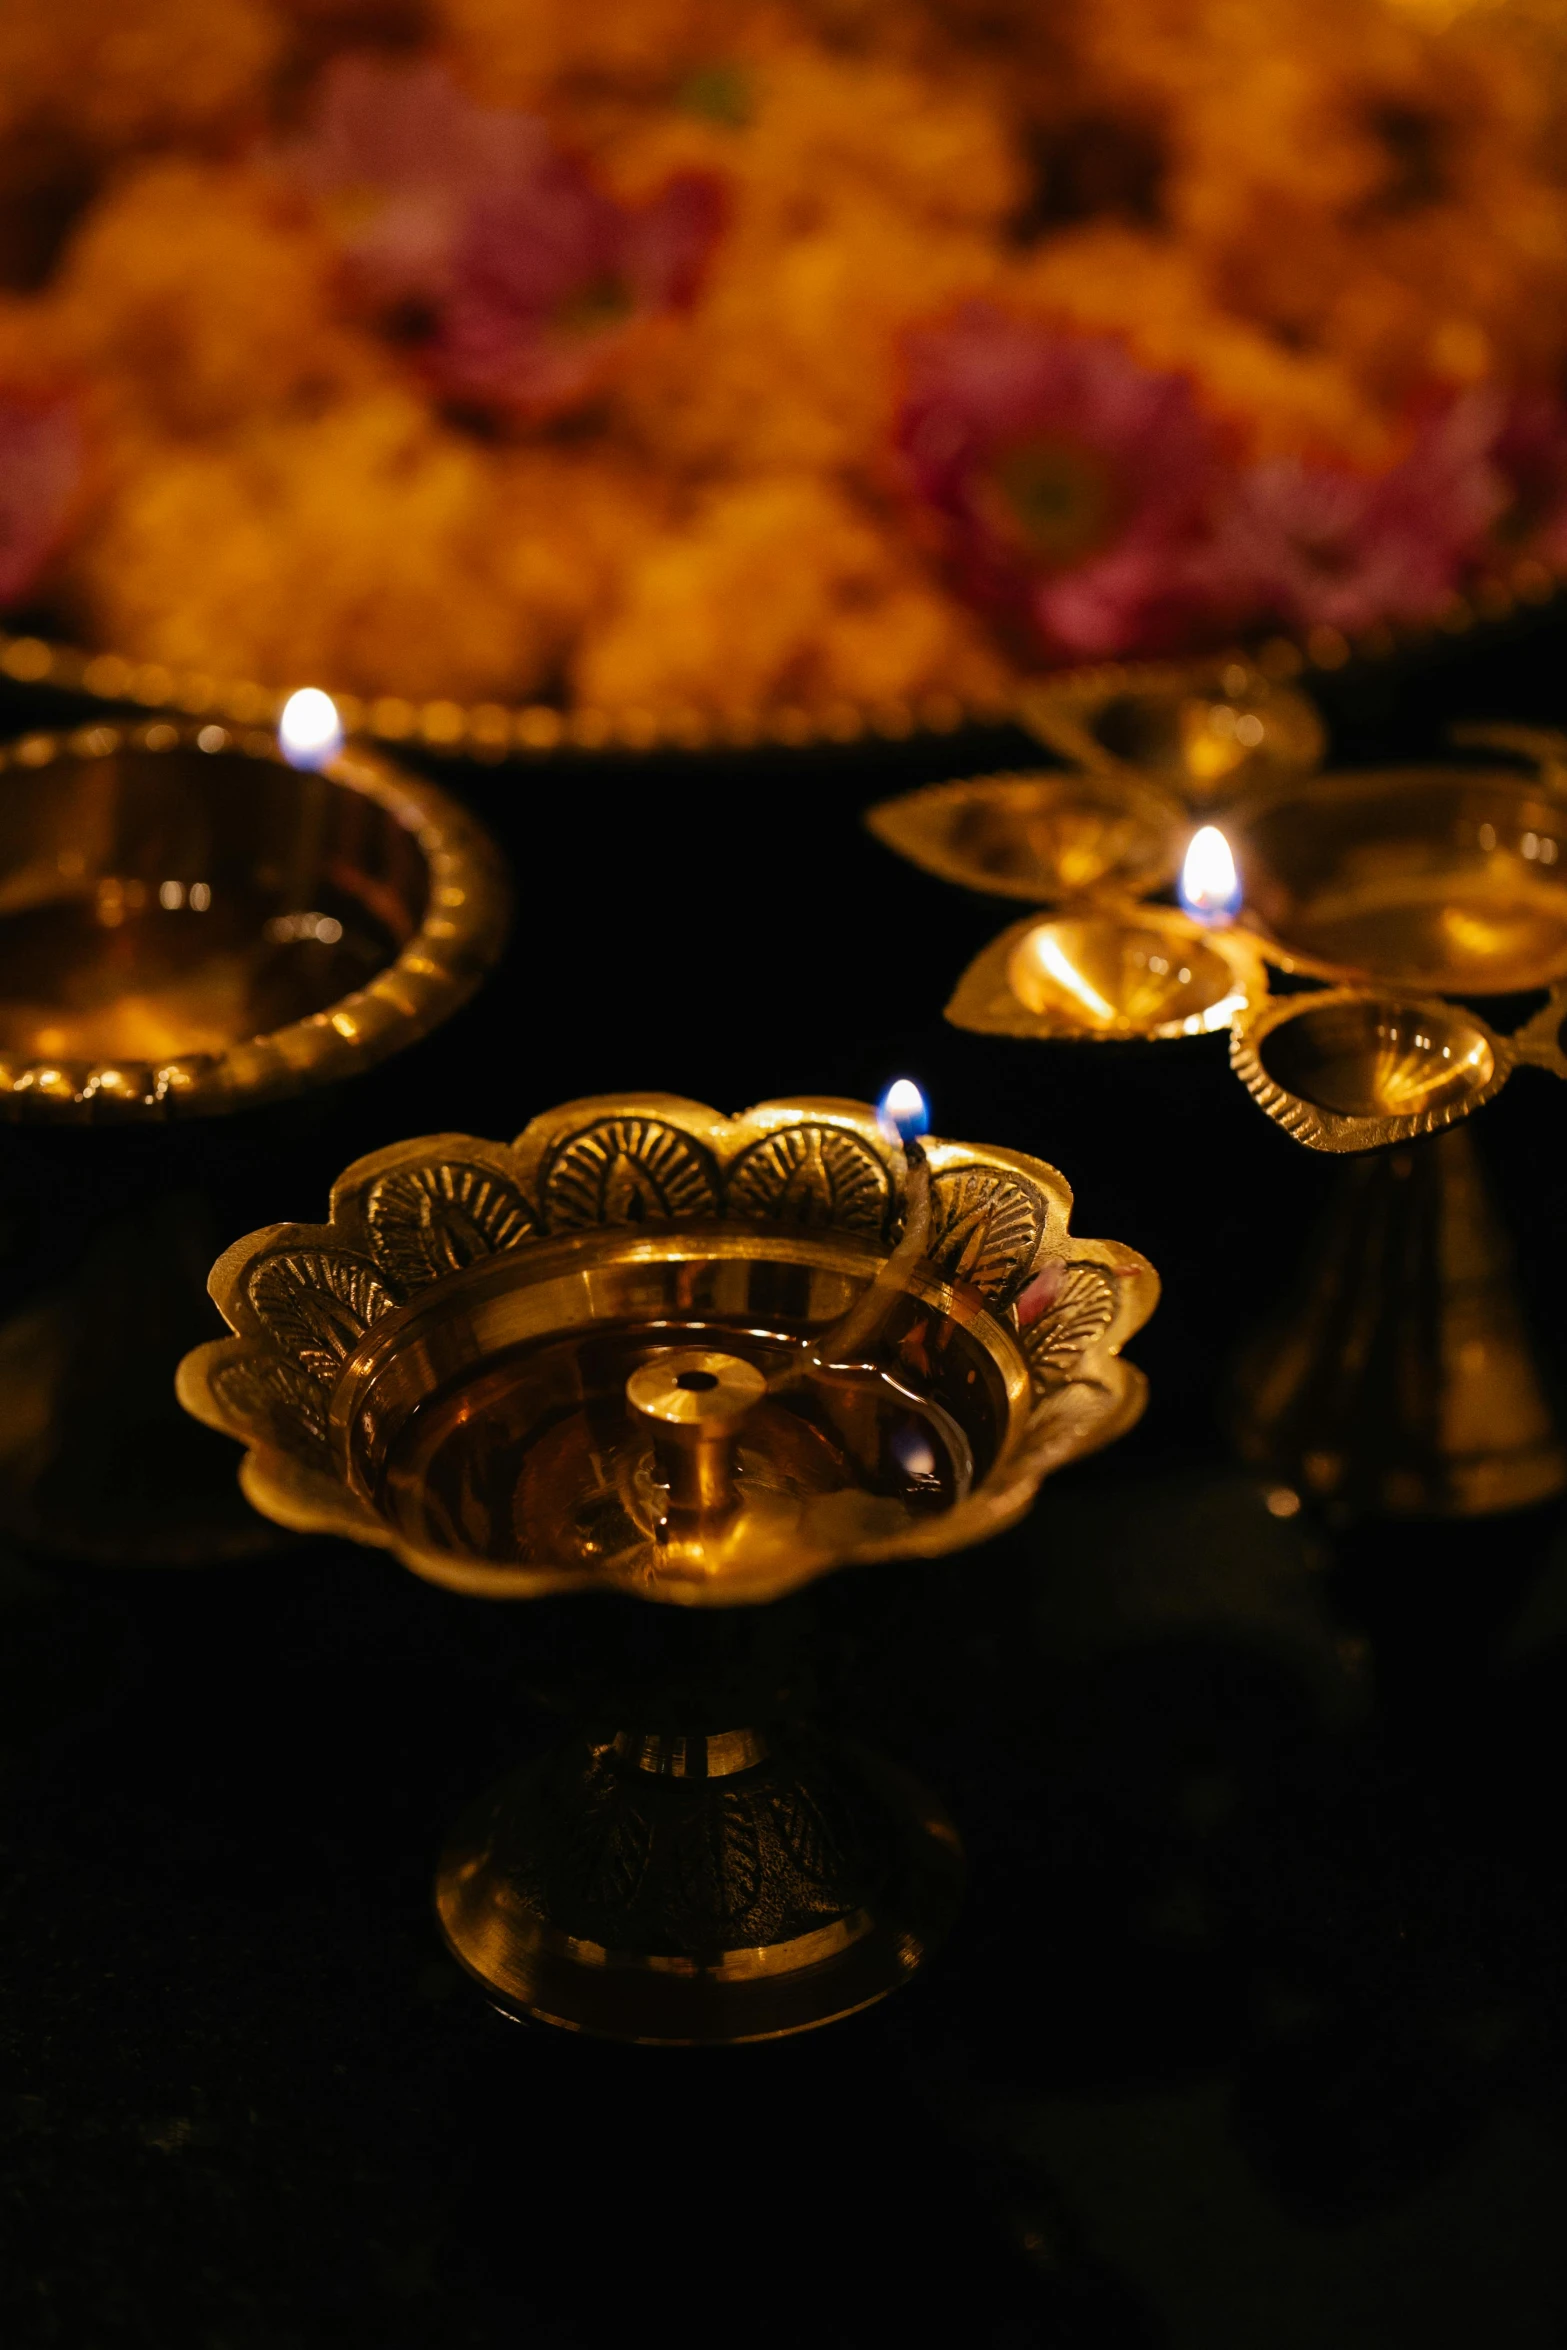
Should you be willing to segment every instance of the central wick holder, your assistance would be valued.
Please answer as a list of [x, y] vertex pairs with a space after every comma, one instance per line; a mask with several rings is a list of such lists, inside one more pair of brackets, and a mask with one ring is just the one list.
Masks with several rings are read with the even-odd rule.
[[676, 1350], [646, 1364], [626, 1382], [627, 1401], [652, 1438], [657, 1479], [669, 1489], [669, 1511], [659, 1530], [670, 1538], [702, 1536], [723, 1526], [738, 1510], [737, 1452], [740, 1430], [767, 1392], [767, 1380], [755, 1365], [735, 1355], [704, 1349]]

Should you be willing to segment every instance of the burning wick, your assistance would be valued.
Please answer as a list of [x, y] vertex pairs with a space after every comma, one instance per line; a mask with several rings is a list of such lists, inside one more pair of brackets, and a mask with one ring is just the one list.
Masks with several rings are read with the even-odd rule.
[[319, 770], [336, 758], [344, 746], [344, 732], [336, 706], [329, 695], [317, 688], [304, 688], [289, 696], [278, 722], [278, 743], [284, 759], [297, 769]]
[[1223, 832], [1214, 826], [1204, 826], [1195, 833], [1188, 847], [1176, 891], [1182, 908], [1193, 918], [1207, 925], [1229, 924], [1239, 912], [1242, 894], [1233, 855]]

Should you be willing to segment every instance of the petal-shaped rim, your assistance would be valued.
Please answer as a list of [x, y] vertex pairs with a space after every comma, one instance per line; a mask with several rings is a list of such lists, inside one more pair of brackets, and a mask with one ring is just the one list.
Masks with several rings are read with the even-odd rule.
[[[900, 1155], [887, 1145], [869, 1105], [829, 1097], [766, 1102], [733, 1119], [677, 1096], [586, 1097], [537, 1117], [511, 1145], [456, 1134], [415, 1138], [357, 1161], [338, 1179], [325, 1225], [275, 1225], [237, 1242], [215, 1266], [208, 1286], [235, 1335], [195, 1350], [180, 1367], [179, 1397], [192, 1414], [247, 1444], [244, 1489], [262, 1512], [288, 1525], [381, 1545], [428, 1579], [495, 1597], [604, 1586], [602, 1575], [549, 1568], [493, 1569], [411, 1547], [354, 1496], [323, 1428], [329, 1401], [371, 1328], [391, 1334], [403, 1309], [492, 1255], [618, 1223], [611, 1198], [601, 1217], [584, 1217], [596, 1170], [611, 1166], [646, 1187], [642, 1210], [669, 1230], [727, 1224], [786, 1233], [787, 1178], [805, 1164], [834, 1222], [810, 1230], [823, 1247], [852, 1237], [861, 1258], [883, 1257], [901, 1220]], [[839, 1562], [941, 1553], [970, 1545], [1016, 1521], [1050, 1469], [1113, 1440], [1140, 1415], [1145, 1382], [1119, 1351], [1154, 1310], [1159, 1279], [1136, 1250], [1070, 1234], [1071, 1191], [1054, 1167], [1022, 1154], [933, 1139], [927, 1146], [934, 1178], [932, 1259], [922, 1276], [962, 1314], [985, 1317], [1024, 1381], [1022, 1414], [987, 1480], [958, 1507], [892, 1541], [865, 1542]], [[1066, 1300], [1055, 1347], [1047, 1347], [1055, 1296], [1072, 1273], [1106, 1292], [1093, 1311]], [[466, 1264], [440, 1271], [441, 1205], [449, 1202]], [[319, 1405], [301, 1415], [286, 1389], [315, 1379]], [[438, 1234], [421, 1266], [407, 1239], [413, 1231]], [[698, 1587], [656, 1596], [726, 1604]], [[757, 1180], [758, 1152], [784, 1189]], [[786, 1576], [772, 1589], [747, 1588], [748, 1602], [792, 1586]]]

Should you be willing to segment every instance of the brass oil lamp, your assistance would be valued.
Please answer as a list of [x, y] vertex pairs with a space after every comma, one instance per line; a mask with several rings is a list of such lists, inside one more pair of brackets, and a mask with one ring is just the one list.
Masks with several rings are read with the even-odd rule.
[[[947, 1018], [976, 1032], [1110, 1044], [1230, 1032], [1232, 1067], [1265, 1112], [1302, 1145], [1349, 1160], [1297, 1306], [1242, 1362], [1231, 1418], [1242, 1454], [1316, 1500], [1330, 1517], [1466, 1515], [1528, 1505], [1567, 1487], [1567, 1450], [1529, 1340], [1510, 1257], [1462, 1122], [1496, 1095], [1520, 1063], [1567, 1073], [1561, 1038], [1567, 983], [1567, 739], [1520, 727], [1462, 729], [1477, 762], [1318, 774], [1323, 735], [1302, 702], [1237, 662], [1107, 693], [1081, 680], [1054, 702], [1042, 691], [1031, 722], [1074, 768], [938, 785], [871, 811], [871, 827], [901, 854], [965, 886], [1031, 899], [1036, 909], [984, 949], [958, 983]], [[1553, 992], [1519, 1031], [1502, 1034], [1475, 1004], [1546, 989]]]
[[[158, 720], [28, 736], [0, 750], [0, 1115], [17, 1129], [9, 1154], [40, 1189], [75, 1179], [98, 1218], [84, 1262], [0, 1326], [0, 1522], [12, 1536], [47, 1550], [109, 1563], [193, 1561], [238, 1553], [277, 1538], [193, 1462], [194, 1431], [173, 1412], [156, 1417], [177, 1361], [210, 1313], [192, 1257], [205, 1204], [185, 1182], [175, 1128], [251, 1113], [356, 1074], [443, 1022], [477, 987], [501, 950], [509, 901], [503, 863], [488, 835], [446, 794], [363, 749], [344, 749], [326, 696], [295, 696], [282, 731]], [[132, 1178], [106, 1224], [99, 1203], [129, 1170]]]
[[[675, 1610], [694, 1634], [855, 1563], [928, 1558], [964, 1548], [1020, 1519], [1051, 1469], [1117, 1437], [1141, 1412], [1144, 1383], [1120, 1352], [1154, 1307], [1158, 1280], [1134, 1250], [1072, 1235], [1070, 1190], [1053, 1167], [1004, 1150], [900, 1137], [868, 1105], [835, 1099], [770, 1101], [733, 1119], [676, 1096], [576, 1100], [535, 1119], [511, 1145], [460, 1135], [425, 1136], [363, 1158], [338, 1180], [325, 1225], [275, 1225], [236, 1244], [214, 1268], [210, 1288], [234, 1334], [187, 1357], [178, 1390], [188, 1411], [247, 1445], [241, 1481], [255, 1508], [285, 1525], [376, 1545], [448, 1590], [489, 1599], [620, 1592]], [[768, 2038], [826, 2023], [886, 1994], [916, 1969], [951, 1921], [961, 1873], [957, 1836], [930, 1796], [877, 1757], [763, 1717], [702, 1675], [643, 1699], [641, 1716], [574, 1739], [503, 1784], [459, 1827], [438, 1868], [436, 1904], [449, 1947], [503, 2010], [619, 2038], [680, 2044]]]

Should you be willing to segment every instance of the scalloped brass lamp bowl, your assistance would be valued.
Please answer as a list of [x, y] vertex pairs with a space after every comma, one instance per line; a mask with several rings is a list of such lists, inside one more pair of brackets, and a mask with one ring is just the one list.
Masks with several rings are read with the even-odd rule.
[[[189, 1355], [179, 1377], [186, 1408], [247, 1444], [244, 1486], [257, 1507], [284, 1523], [381, 1545], [425, 1577], [464, 1592], [518, 1598], [565, 1590], [617, 1590], [692, 1609], [773, 1600], [838, 1565], [956, 1551], [1017, 1520], [1051, 1468], [1113, 1438], [1141, 1411], [1143, 1382], [1118, 1351], [1153, 1309], [1157, 1278], [1135, 1251], [1070, 1234], [1071, 1193], [1053, 1168], [1013, 1153], [932, 1141], [909, 1237], [904, 1162], [866, 1105], [829, 1099], [770, 1102], [733, 1119], [673, 1096], [576, 1101], [535, 1120], [511, 1146], [450, 1134], [411, 1141], [358, 1162], [336, 1184], [327, 1225], [273, 1227], [237, 1244], [214, 1270], [211, 1289], [236, 1335]], [[882, 1998], [918, 1968], [956, 1914], [962, 1867], [956, 1833], [932, 1798], [872, 1755], [779, 1726], [694, 1720], [688, 1710], [573, 1739], [505, 1782], [457, 1828], [437, 1873], [437, 1908], [450, 1949], [503, 2010], [623, 2039], [677, 2044], [749, 2041], [813, 2028]]]
[[1247, 922], [1285, 966], [1332, 980], [1367, 980], [1429, 993], [1500, 994], [1543, 987], [1567, 971], [1567, 810], [1534, 778], [1510, 771], [1447, 766], [1333, 774], [1271, 793], [1232, 815], [1233, 840], [1246, 894]]
[[436, 1024], [471, 993], [501, 945], [507, 906], [502, 865], [487, 837], [446, 794], [361, 750], [344, 753], [321, 775], [284, 765], [270, 733], [156, 723], [27, 737], [0, 754], [0, 1109], [15, 1116], [95, 1120], [207, 1114], [279, 1097], [381, 1059]]
[[[277, 1226], [236, 1244], [214, 1271], [211, 1290], [236, 1335], [186, 1358], [179, 1390], [189, 1410], [248, 1443], [244, 1487], [257, 1508], [284, 1523], [384, 1545], [427, 1579], [495, 1597], [612, 1587], [683, 1605], [768, 1600], [839, 1564], [963, 1548], [1017, 1519], [1051, 1466], [1116, 1434], [1141, 1409], [1141, 1382], [1117, 1350], [1152, 1308], [1155, 1276], [1132, 1250], [1069, 1238], [1070, 1193], [1054, 1170], [1011, 1153], [933, 1142], [930, 1247], [890, 1306], [874, 1363], [820, 1364], [810, 1352], [884, 1266], [902, 1211], [899, 1165], [863, 1104], [772, 1103], [732, 1120], [668, 1096], [576, 1103], [534, 1122], [511, 1148], [466, 1137], [429, 1137], [359, 1161], [337, 1184], [327, 1226]], [[627, 1390], [670, 1350], [695, 1349], [746, 1367], [759, 1388], [735, 1433], [724, 1504], [684, 1519], [670, 1506], [669, 1441]]]

